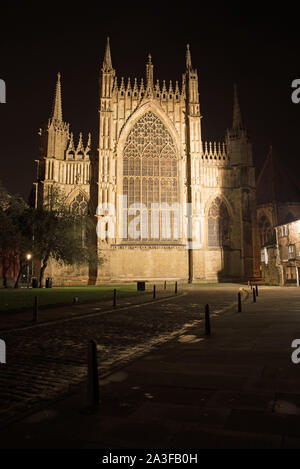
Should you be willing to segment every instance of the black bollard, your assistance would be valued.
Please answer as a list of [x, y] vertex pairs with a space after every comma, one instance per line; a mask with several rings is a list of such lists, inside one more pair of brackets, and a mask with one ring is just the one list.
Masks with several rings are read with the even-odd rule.
[[115, 288], [113, 291], [113, 307], [115, 308], [117, 304], [117, 291]]
[[252, 290], [253, 294], [253, 302], [256, 302], [256, 294], [254, 286]]
[[98, 374], [97, 351], [97, 347], [95, 341], [91, 340], [88, 345], [88, 370], [87, 393], [87, 406], [90, 408], [94, 408], [99, 406], [99, 378]]
[[242, 307], [241, 298], [241, 294], [239, 291], [238, 296], [238, 312], [242, 312]]
[[210, 325], [210, 313], [209, 306], [210, 305], [206, 304], [205, 309], [205, 334], [206, 336], [210, 336], [211, 332]]
[[256, 296], [258, 296], [258, 286], [256, 283], [255, 287], [256, 291]]
[[156, 297], [156, 285], [154, 285], [153, 288], [153, 299], [157, 298]]
[[164, 283], [164, 290], [166, 290], [167, 284], [166, 280]]
[[34, 297], [34, 301], [33, 318], [33, 322], [37, 322], [38, 320], [38, 297], [36, 296]]
[[175, 294], [177, 294], [178, 290], [178, 285], [176, 280], [175, 285]]

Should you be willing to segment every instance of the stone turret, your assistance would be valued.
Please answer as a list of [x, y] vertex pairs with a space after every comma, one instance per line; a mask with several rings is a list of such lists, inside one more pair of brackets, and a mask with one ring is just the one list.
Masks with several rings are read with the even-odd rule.
[[62, 109], [61, 88], [61, 75], [59, 72], [57, 75], [57, 80], [52, 115], [48, 122], [47, 133], [47, 137], [44, 133], [44, 138], [46, 137], [47, 143], [42, 150], [47, 154], [42, 155], [45, 157], [50, 157], [60, 159], [64, 159], [64, 155], [69, 137], [69, 124], [63, 121]]

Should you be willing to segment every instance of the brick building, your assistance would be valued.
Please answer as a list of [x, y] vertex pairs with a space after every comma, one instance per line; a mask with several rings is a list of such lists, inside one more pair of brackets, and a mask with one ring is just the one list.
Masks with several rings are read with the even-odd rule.
[[263, 283], [271, 285], [283, 285], [300, 286], [300, 219], [299, 219], [292, 222], [275, 227], [275, 243], [261, 248], [261, 257], [262, 277]]

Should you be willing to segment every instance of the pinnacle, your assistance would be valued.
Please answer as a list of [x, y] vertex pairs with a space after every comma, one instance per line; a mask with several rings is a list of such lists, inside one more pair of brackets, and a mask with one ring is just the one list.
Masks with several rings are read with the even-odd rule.
[[54, 101], [53, 115], [52, 118], [58, 121], [62, 121], [62, 112], [61, 93], [61, 80], [60, 82], [61, 75], [59, 71], [57, 74], [57, 79], [55, 96]]
[[238, 85], [234, 84], [234, 95], [233, 114], [233, 129], [243, 129], [242, 119], [241, 114], [240, 108], [237, 91], [237, 86]]
[[105, 52], [103, 63], [103, 69], [108, 70], [112, 70], [112, 62], [111, 57], [110, 44], [109, 37], [107, 37], [106, 47]]
[[191, 45], [187, 44], [186, 57], [186, 69], [190, 71], [191, 69], [192, 71], [192, 66], [191, 55], [190, 46]]

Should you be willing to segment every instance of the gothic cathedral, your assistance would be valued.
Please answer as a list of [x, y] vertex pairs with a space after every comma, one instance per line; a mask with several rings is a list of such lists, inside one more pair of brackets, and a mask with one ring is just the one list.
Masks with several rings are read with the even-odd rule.
[[62, 114], [60, 73], [58, 75], [53, 113], [46, 126], [40, 130], [41, 142], [35, 186], [35, 204], [40, 207], [54, 186], [65, 193], [67, 207], [82, 214], [89, 214], [97, 220], [95, 242], [103, 261], [97, 268], [60, 266], [52, 260], [45, 275], [53, 277], [54, 285], [62, 285], [145, 280], [178, 280], [192, 282], [242, 281], [251, 278], [257, 273], [256, 245], [256, 210], [255, 169], [253, 165], [251, 144], [242, 121], [236, 88], [234, 94], [232, 129], [227, 130], [224, 144], [202, 141], [197, 69], [193, 69], [189, 45], [186, 52], [186, 67], [181, 84], [155, 81], [151, 55], [148, 56], [145, 81], [118, 79], [113, 66], [108, 38], [100, 78], [99, 133], [98, 155], [93, 152], [90, 133], [84, 141], [81, 133], [76, 144], [68, 123], [64, 122]]

